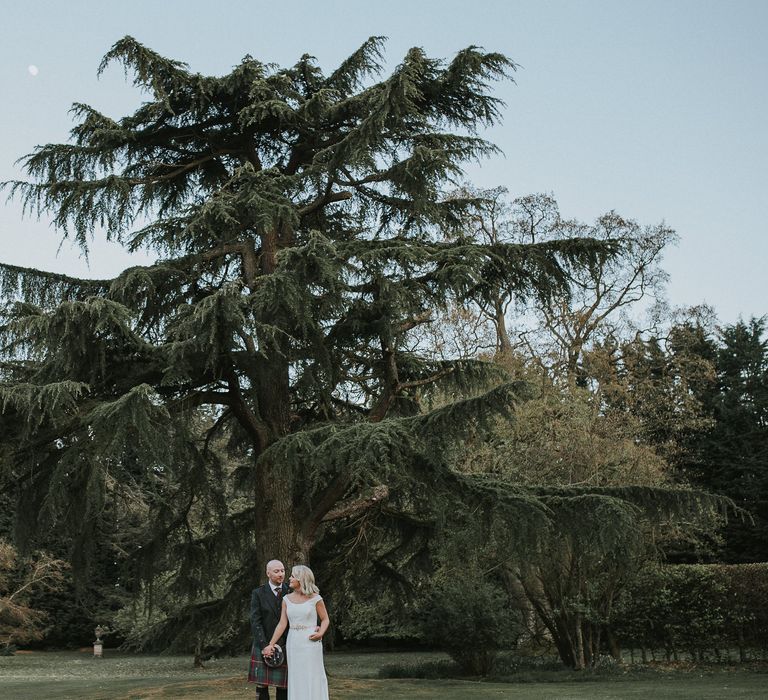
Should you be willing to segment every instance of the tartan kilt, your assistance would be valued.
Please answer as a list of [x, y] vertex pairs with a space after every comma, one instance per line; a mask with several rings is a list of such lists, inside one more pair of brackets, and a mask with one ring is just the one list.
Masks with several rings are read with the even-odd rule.
[[270, 686], [283, 689], [287, 688], [287, 662], [280, 666], [273, 668], [263, 663], [260, 651], [253, 645], [251, 651], [251, 657], [248, 678], [248, 682], [255, 683], [259, 686]]

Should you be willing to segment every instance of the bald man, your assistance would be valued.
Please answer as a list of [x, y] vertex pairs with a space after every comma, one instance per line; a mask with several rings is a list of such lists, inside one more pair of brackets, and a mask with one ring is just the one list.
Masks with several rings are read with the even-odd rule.
[[[256, 683], [258, 700], [269, 700], [269, 686], [275, 687], [276, 700], [287, 700], [287, 659], [281, 666], [273, 668], [263, 663], [263, 652], [276, 628], [280, 618], [283, 596], [291, 592], [285, 581], [285, 566], [278, 560], [272, 560], [266, 564], [267, 583], [253, 590], [251, 600], [250, 616], [253, 641], [250, 667], [248, 681]], [[285, 650], [286, 634], [277, 643]]]

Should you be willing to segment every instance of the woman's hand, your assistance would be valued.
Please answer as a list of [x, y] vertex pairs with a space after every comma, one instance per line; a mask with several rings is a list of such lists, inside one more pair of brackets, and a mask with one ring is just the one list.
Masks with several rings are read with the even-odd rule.
[[316, 631], [309, 635], [309, 640], [314, 641], [319, 641], [322, 639], [323, 635]]
[[262, 649], [262, 656], [270, 657], [273, 655], [274, 649], [274, 645], [272, 644], [268, 644], [267, 646]]

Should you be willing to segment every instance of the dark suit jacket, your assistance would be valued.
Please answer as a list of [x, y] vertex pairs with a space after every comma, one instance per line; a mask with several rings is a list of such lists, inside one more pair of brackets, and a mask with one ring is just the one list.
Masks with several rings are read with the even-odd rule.
[[[282, 597], [290, 593], [290, 588], [283, 582], [281, 595], [279, 600], [274, 594], [270, 585], [266, 583], [252, 591], [250, 613], [251, 628], [253, 639], [259, 658], [262, 650], [269, 642], [280, 620], [282, 601]], [[278, 643], [285, 651], [285, 644], [287, 633], [287, 629], [285, 634], [279, 639]]]

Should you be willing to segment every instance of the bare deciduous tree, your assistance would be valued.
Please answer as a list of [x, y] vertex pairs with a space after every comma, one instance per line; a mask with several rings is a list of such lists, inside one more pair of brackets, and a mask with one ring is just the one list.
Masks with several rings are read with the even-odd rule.
[[42, 637], [45, 614], [29, 606], [29, 597], [33, 592], [41, 590], [58, 590], [64, 580], [64, 572], [68, 566], [64, 562], [42, 552], [25, 561], [19, 562], [15, 548], [4, 540], [0, 539], [0, 650], [11, 648], [17, 644], [31, 641]]
[[[632, 318], [644, 304], [652, 310], [651, 318], [657, 318], [663, 303], [663, 290], [668, 277], [660, 264], [664, 249], [678, 240], [675, 232], [663, 223], [651, 226], [643, 226], [612, 211], [600, 216], [593, 225], [562, 217], [556, 200], [550, 194], [531, 194], [509, 202], [506, 188], [485, 190], [466, 188], [459, 191], [455, 196], [474, 199], [476, 203], [452, 235], [469, 237], [492, 246], [504, 244], [559, 243], [589, 238], [612, 243], [618, 251], [617, 255], [600, 257], [595, 267], [563, 270], [568, 281], [567, 290], [545, 290], [534, 297], [522, 297], [510, 288], [481, 289], [471, 298], [478, 315], [495, 329], [497, 354], [508, 354], [514, 350], [523, 351], [529, 358], [554, 375], [575, 383], [584, 351], [595, 341], [616, 334], [635, 334], [640, 330]], [[515, 324], [510, 328], [509, 313], [514, 303]]]

